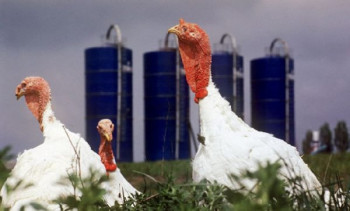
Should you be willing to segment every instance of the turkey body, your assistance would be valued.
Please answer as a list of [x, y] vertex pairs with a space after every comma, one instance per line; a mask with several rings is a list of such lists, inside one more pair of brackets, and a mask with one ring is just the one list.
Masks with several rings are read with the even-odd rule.
[[[230, 104], [221, 96], [211, 79], [207, 88], [208, 92], [208, 96], [199, 101], [200, 123], [200, 135], [205, 139], [205, 145], [201, 144], [192, 163], [193, 169], [193, 177], [194, 181], [198, 182], [204, 179], [213, 182], [215, 181], [228, 187], [234, 189], [240, 189], [240, 185], [231, 178], [231, 174], [239, 176], [248, 170], [253, 171], [257, 170], [260, 164], [264, 165], [268, 162], [272, 163], [277, 162], [281, 163], [280, 175], [281, 179], [292, 179], [299, 175], [302, 179], [301, 181], [303, 190], [314, 190], [320, 188], [321, 186], [318, 180], [301, 158], [296, 148], [274, 137], [270, 134], [258, 131], [250, 127], [233, 112], [231, 110]], [[241, 181], [247, 189], [252, 189], [257, 182], [250, 180]]]

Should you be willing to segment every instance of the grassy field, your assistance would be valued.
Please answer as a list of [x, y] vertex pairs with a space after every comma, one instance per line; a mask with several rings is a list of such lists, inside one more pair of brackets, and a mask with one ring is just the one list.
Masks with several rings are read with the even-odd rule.
[[313, 171], [323, 185], [327, 186], [331, 183], [334, 183], [337, 179], [337, 178], [341, 180], [344, 188], [349, 190], [350, 178], [350, 153], [339, 153], [337, 154], [323, 154], [303, 156], [304, 161], [306, 162]]
[[122, 172], [124, 176], [134, 187], [143, 192], [152, 192], [156, 184], [153, 180], [148, 177], [149, 175], [160, 182], [166, 182], [169, 176], [173, 177], [176, 183], [179, 184], [185, 183], [191, 181], [192, 173], [191, 165], [190, 164], [190, 160], [179, 160], [177, 161], [162, 161], [152, 162], [130, 163], [119, 163], [118, 166]]

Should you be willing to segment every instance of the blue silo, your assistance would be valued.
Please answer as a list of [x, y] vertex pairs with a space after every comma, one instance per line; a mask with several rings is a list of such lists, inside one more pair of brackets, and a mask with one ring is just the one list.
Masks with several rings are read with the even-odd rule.
[[129, 162], [133, 161], [133, 156], [132, 103], [132, 51], [122, 45], [121, 40], [121, 35], [118, 26], [112, 24], [107, 33], [107, 41], [109, 41], [112, 30], [116, 30], [116, 37], [120, 40], [112, 42], [107, 42], [105, 46], [96, 47], [92, 47], [85, 50], [85, 88], [86, 94], [85, 98], [86, 126], [86, 139], [94, 150], [98, 152], [100, 142], [100, 138], [96, 128], [98, 121], [105, 118], [109, 119], [116, 125], [113, 134], [114, 138], [112, 144], [116, 161], [122, 161]]
[[[252, 126], [256, 129], [273, 134], [277, 137], [284, 140], [291, 145], [295, 145], [294, 94], [294, 61], [290, 56], [287, 44], [281, 39], [277, 38], [272, 43], [270, 47], [270, 53], [267, 57], [255, 59], [251, 61], [251, 91], [252, 113]], [[284, 54], [276, 54], [273, 52], [274, 46], [277, 42], [281, 42], [284, 46]]]
[[[243, 119], [244, 115], [244, 86], [243, 69], [244, 71], [243, 62], [243, 56], [239, 55], [234, 37], [229, 34], [224, 34], [221, 39], [220, 43], [214, 47], [214, 51], [212, 55], [212, 64], [211, 68], [212, 72], [212, 78], [220, 93], [224, 98], [230, 102], [232, 109], [239, 117]], [[229, 45], [225, 44], [224, 43], [225, 38], [229, 38], [230, 42]]]
[[166, 47], [158, 51], [148, 52], [144, 54], [144, 75], [145, 131], [145, 144], [146, 160], [150, 161], [161, 160], [186, 159], [190, 158], [191, 153], [190, 149], [189, 122], [189, 88], [186, 81], [184, 70], [180, 66], [180, 61], [177, 49]]

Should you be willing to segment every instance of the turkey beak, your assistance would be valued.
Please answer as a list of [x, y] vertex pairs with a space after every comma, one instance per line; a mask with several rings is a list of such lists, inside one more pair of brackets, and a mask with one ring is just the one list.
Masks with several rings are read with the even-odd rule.
[[168, 29], [168, 33], [173, 33], [177, 35], [177, 37], [180, 33], [179, 28], [178, 30], [179, 26], [177, 25], [175, 26], [174, 26]]
[[107, 132], [103, 133], [104, 138], [109, 142], [113, 141], [112, 140], [112, 135], [109, 135], [109, 133], [105, 133]]
[[17, 86], [15, 93], [16, 99], [18, 100], [25, 94], [25, 90], [19, 85], [20, 86]]

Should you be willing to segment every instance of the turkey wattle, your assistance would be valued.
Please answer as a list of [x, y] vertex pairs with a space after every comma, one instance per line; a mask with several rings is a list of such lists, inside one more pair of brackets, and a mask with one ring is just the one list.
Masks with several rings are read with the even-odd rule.
[[124, 177], [121, 173], [119, 168], [117, 168], [115, 161], [111, 144], [113, 137], [114, 124], [108, 119], [100, 120], [97, 126], [97, 129], [100, 135], [101, 140], [99, 149], [99, 153], [101, 160], [105, 167], [109, 178], [107, 187], [107, 192], [111, 193], [106, 197], [107, 202], [113, 204], [115, 200], [121, 205], [124, 201], [124, 200], [136, 194], [141, 193], [135, 189]]
[[[66, 186], [58, 183], [60, 181], [69, 183], [68, 178], [66, 182], [61, 179], [67, 178], [68, 174], [76, 174], [83, 178], [88, 178], [91, 173], [90, 168], [97, 173], [101, 175], [106, 173], [105, 167], [101, 162], [99, 155], [92, 150], [87, 142], [78, 134], [70, 132], [54, 115], [51, 106], [51, 94], [49, 85], [42, 77], [27, 77], [17, 86], [15, 92], [18, 99], [24, 96], [26, 101], [27, 106], [39, 123], [44, 139], [43, 143], [36, 147], [25, 151], [17, 157], [17, 162], [5, 184], [1, 190], [2, 202], [4, 206], [10, 207], [14, 210], [19, 210], [21, 206], [25, 205], [31, 202], [37, 202], [42, 204], [50, 210], [60, 210], [60, 208], [53, 200], [65, 196], [74, 194], [75, 191], [71, 185]], [[8, 193], [6, 186], [14, 186], [22, 179], [22, 185], [18, 187], [15, 191]], [[32, 185], [28, 187], [23, 187], [28, 184]], [[109, 185], [102, 184], [104, 188]]]
[[[206, 179], [211, 182], [216, 181], [233, 189], [237, 189], [241, 186], [231, 179], [230, 174], [240, 175], [247, 170], [253, 171], [258, 169], [258, 163], [264, 164], [268, 162], [274, 162], [279, 161], [282, 166], [280, 173], [280, 177], [284, 179], [299, 176], [302, 178], [302, 189], [307, 190], [312, 190], [319, 189], [321, 186], [318, 180], [301, 158], [295, 147], [288, 144], [282, 140], [276, 138], [269, 134], [255, 130], [248, 125], [243, 121], [232, 111], [228, 102], [222, 97], [212, 81], [211, 76], [211, 52], [209, 38], [205, 31], [196, 24], [186, 22], [180, 18], [180, 23], [167, 31], [176, 34], [179, 42], [179, 49], [183, 64], [185, 69], [187, 81], [191, 89], [195, 94], [195, 102], [199, 103], [200, 135], [204, 138], [205, 146], [201, 143], [192, 164], [193, 168], [193, 180], [197, 182]], [[244, 180], [243, 183], [249, 189], [253, 188], [256, 182], [251, 180]]]

